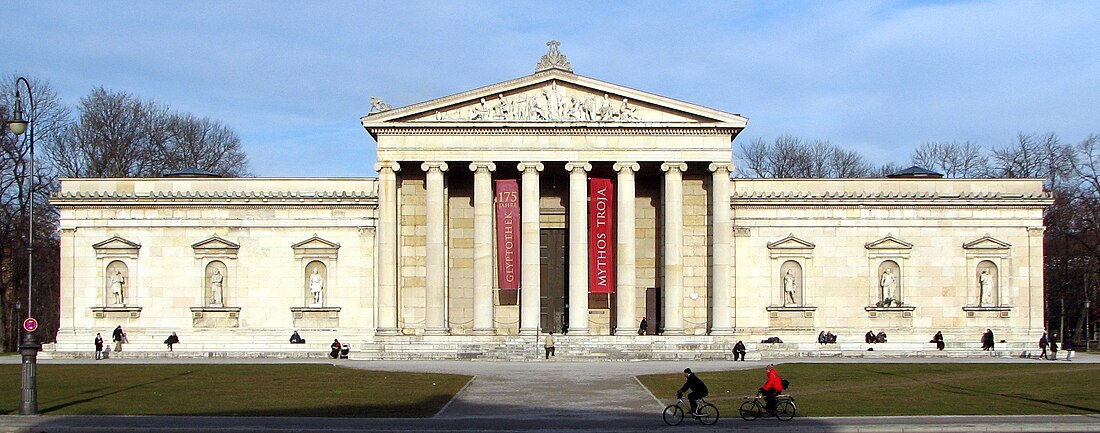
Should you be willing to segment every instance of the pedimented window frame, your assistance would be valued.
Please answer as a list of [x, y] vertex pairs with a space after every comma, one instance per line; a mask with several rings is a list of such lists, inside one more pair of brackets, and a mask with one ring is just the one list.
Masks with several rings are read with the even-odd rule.
[[[197, 279], [196, 284], [197, 290], [196, 307], [191, 308], [195, 320], [194, 327], [239, 327], [238, 321], [240, 308], [228, 307], [237, 299], [238, 275], [236, 266], [240, 245], [217, 235], [215, 235], [191, 245], [194, 255]], [[220, 262], [225, 269], [224, 281], [222, 289], [222, 306], [211, 306], [207, 300], [209, 295], [207, 271], [213, 262]], [[225, 317], [221, 317], [216, 322], [207, 320], [200, 323], [200, 319], [208, 319], [211, 314], [219, 315], [224, 313]]]
[[[817, 308], [807, 301], [814, 298], [807, 293], [807, 281], [811, 281], [813, 257], [813, 252], [816, 247], [815, 243], [799, 238], [792, 233], [786, 237], [767, 244], [770, 259], [769, 298], [769, 304], [766, 308], [770, 320], [773, 326], [781, 328], [800, 328], [813, 327], [813, 319]], [[800, 270], [796, 300], [796, 305], [792, 306], [787, 305], [783, 285], [784, 265], [792, 261]]]
[[[304, 278], [298, 283], [298, 289], [301, 306], [291, 307], [292, 319], [296, 328], [317, 328], [338, 327], [341, 308], [336, 306], [333, 295], [337, 293], [338, 283], [338, 260], [340, 244], [323, 238], [315, 233], [312, 237], [291, 245], [294, 255], [296, 268]], [[309, 289], [309, 265], [317, 261], [323, 266], [325, 283], [322, 290], [322, 307], [311, 306], [312, 296]]]
[[[137, 287], [141, 287], [139, 260], [141, 244], [127, 239], [115, 233], [109, 239], [91, 245], [95, 251], [97, 275], [96, 302], [97, 306], [91, 308], [93, 317], [98, 319], [115, 318], [139, 318], [142, 309], [137, 302], [139, 300]], [[111, 305], [108, 268], [113, 262], [121, 262], [127, 271], [123, 302], [122, 306]]]
[[[908, 264], [914, 245], [888, 233], [885, 237], [865, 243], [865, 248], [867, 259], [867, 278], [868, 290], [867, 294], [868, 304], [865, 310], [870, 318], [878, 317], [880, 313], [890, 313], [894, 315], [899, 315], [903, 318], [912, 318], [915, 307], [908, 301], [909, 285], [907, 280], [909, 275]], [[898, 268], [896, 279], [896, 293], [892, 294], [892, 298], [899, 299], [903, 302], [902, 306], [877, 305], [882, 299], [880, 280], [881, 276], [880, 267], [888, 261], [893, 262]]]
[[[964, 310], [967, 318], [1009, 317], [1012, 309], [1010, 292], [1011, 288], [1007, 283], [1011, 278], [1012, 263], [1011, 244], [996, 238], [987, 233], [977, 239], [967, 242], [962, 245], [966, 259], [965, 290]], [[995, 293], [996, 297], [992, 305], [982, 306], [978, 298], [980, 290], [978, 277], [979, 267], [984, 262], [991, 262], [996, 270]]]

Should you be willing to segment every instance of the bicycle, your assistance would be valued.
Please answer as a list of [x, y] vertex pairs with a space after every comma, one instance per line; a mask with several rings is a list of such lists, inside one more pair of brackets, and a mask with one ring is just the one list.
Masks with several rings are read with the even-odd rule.
[[764, 398], [761, 394], [754, 397], [744, 397], [745, 401], [740, 406], [739, 411], [741, 418], [747, 421], [753, 421], [765, 414], [771, 415], [783, 421], [789, 421], [795, 416], [796, 410], [796, 406], [794, 402], [794, 397], [790, 395], [778, 395], [776, 409], [774, 413], [768, 413], [765, 408]]
[[[666, 423], [671, 426], [679, 425], [683, 420], [686, 412], [690, 410], [690, 404], [684, 396], [677, 397], [677, 402], [666, 407], [663, 412], [663, 418]], [[691, 414], [694, 418], [699, 420], [703, 425], [713, 425], [719, 420], [719, 411], [713, 404], [706, 402], [704, 398], [699, 398], [697, 404], [697, 408], [699, 415]]]

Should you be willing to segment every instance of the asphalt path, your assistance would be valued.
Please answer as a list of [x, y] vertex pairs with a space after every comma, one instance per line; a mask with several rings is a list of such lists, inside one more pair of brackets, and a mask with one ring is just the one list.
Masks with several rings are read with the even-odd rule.
[[[549, 361], [519, 362], [473, 361], [316, 361], [372, 370], [453, 373], [474, 376], [461, 392], [439, 412], [420, 419], [291, 418], [271, 417], [54, 416], [0, 416], [0, 432], [243, 432], [505, 432], [509, 431], [568, 432], [716, 431], [815, 432], [1100, 432], [1100, 415], [1072, 416], [980, 416], [815, 418], [797, 417], [789, 423], [767, 418], [749, 422], [738, 419], [735, 414], [724, 414], [716, 426], [706, 426], [687, 418], [680, 426], [668, 427], [661, 419], [661, 409], [671, 402], [675, 390], [661, 390], [656, 397], [639, 384], [635, 375], [679, 372], [688, 366], [705, 378], [706, 372], [736, 369], [762, 369], [768, 362], [787, 363], [802, 360], [774, 360], [739, 362], [719, 361], [671, 361], [573, 362], [557, 359]], [[828, 359], [804, 359], [808, 362], [930, 362], [969, 363], [1064, 362], [999, 358], [953, 359]], [[249, 360], [205, 359], [187, 363], [299, 363], [303, 360]], [[111, 359], [112, 363], [170, 363], [178, 361]], [[1072, 362], [1100, 362], [1100, 355], [1078, 355]], [[71, 363], [92, 362], [79, 360], [50, 360], [46, 363]], [[18, 357], [1, 357], [0, 362], [18, 362]], [[747, 394], [759, 384], [747, 384]]]

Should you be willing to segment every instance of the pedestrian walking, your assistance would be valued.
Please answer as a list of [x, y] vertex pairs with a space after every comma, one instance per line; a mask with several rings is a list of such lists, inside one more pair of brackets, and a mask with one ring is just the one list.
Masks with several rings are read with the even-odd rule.
[[550, 356], [555, 356], [555, 340], [553, 336], [553, 332], [550, 332], [544, 341], [545, 359], [549, 359]]

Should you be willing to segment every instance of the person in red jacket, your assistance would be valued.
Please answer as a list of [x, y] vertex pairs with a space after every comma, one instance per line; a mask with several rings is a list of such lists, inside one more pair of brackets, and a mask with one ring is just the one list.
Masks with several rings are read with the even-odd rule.
[[782, 380], [773, 364], [769, 364], [766, 368], [767, 379], [764, 385], [759, 389], [759, 393], [763, 395], [765, 399], [765, 409], [770, 413], [774, 413], [777, 405], [777, 400], [776, 396], [780, 394], [783, 390]]

